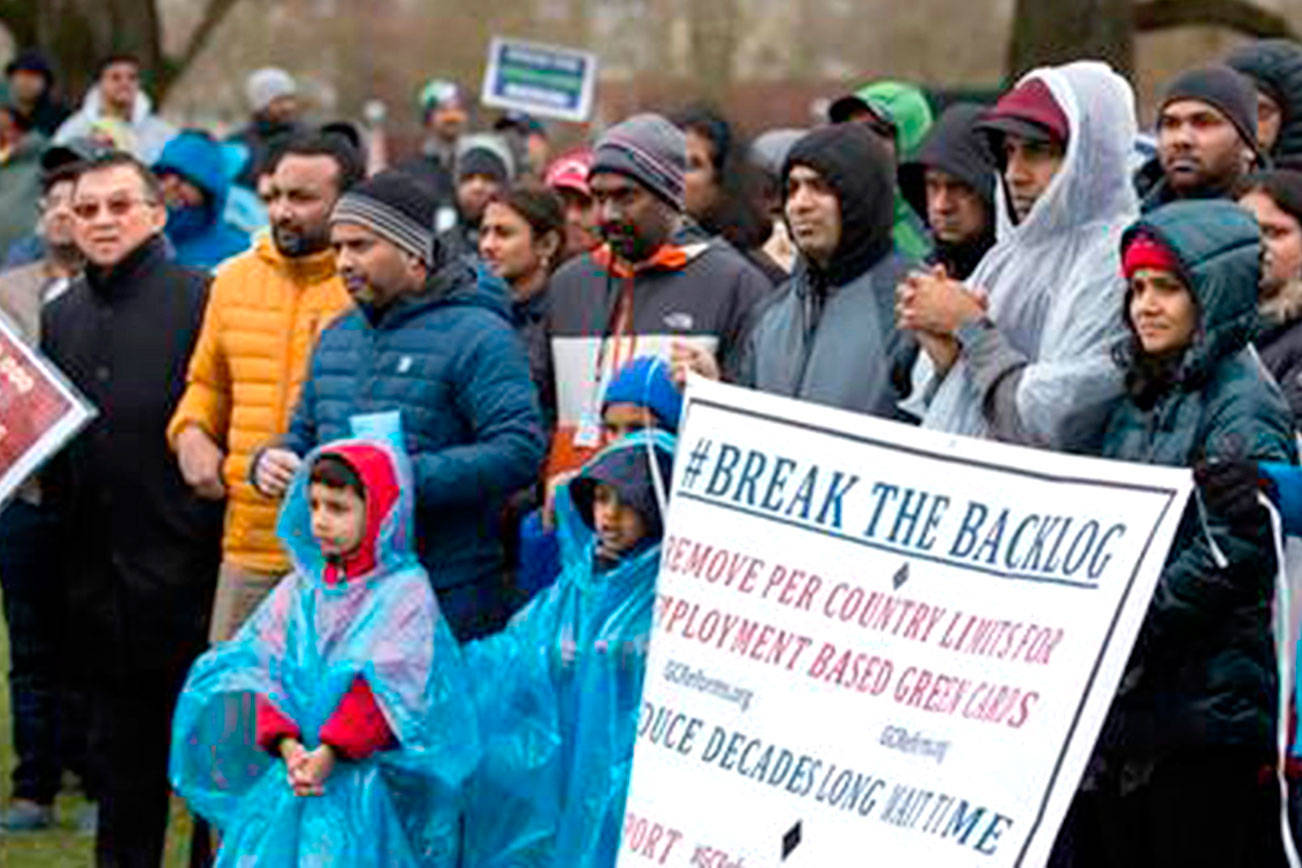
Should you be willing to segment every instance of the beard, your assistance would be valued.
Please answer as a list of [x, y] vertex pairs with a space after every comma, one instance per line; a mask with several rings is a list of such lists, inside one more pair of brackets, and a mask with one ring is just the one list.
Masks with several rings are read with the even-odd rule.
[[283, 255], [289, 258], [299, 258], [326, 250], [329, 246], [329, 237], [324, 227], [316, 231], [302, 231], [286, 226], [272, 226], [272, 240], [278, 251]]

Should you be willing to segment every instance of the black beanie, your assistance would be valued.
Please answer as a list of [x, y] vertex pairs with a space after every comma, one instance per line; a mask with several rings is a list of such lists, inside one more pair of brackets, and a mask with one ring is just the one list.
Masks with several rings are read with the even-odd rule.
[[338, 200], [331, 216], [331, 223], [345, 222], [363, 226], [403, 250], [421, 259], [429, 267], [434, 262], [434, 237], [433, 230], [436, 208], [435, 198], [419, 180], [401, 170], [388, 170], [355, 184]]
[[1257, 106], [1255, 85], [1250, 79], [1225, 65], [1214, 65], [1192, 69], [1182, 73], [1168, 85], [1163, 95], [1159, 109], [1159, 116], [1166, 106], [1180, 100], [1195, 100], [1211, 105], [1219, 111], [1235, 126], [1244, 142], [1257, 151], [1258, 147], [1256, 134]]
[[459, 178], [464, 178], [471, 175], [484, 175], [492, 178], [500, 184], [506, 184], [508, 180], [508, 169], [502, 158], [486, 147], [472, 147], [459, 156], [457, 163], [457, 173]]

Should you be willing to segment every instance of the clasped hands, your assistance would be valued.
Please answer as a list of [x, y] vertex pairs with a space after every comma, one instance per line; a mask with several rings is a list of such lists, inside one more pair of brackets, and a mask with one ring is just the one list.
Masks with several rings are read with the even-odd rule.
[[280, 752], [287, 769], [287, 781], [296, 796], [318, 796], [324, 794], [324, 783], [331, 773], [335, 762], [335, 752], [329, 745], [323, 744], [309, 751], [297, 739], [286, 738], [281, 741]]
[[957, 358], [959, 348], [954, 333], [964, 324], [985, 316], [988, 306], [988, 296], [982, 288], [970, 289], [961, 282], [950, 278], [942, 265], [934, 265], [929, 270], [912, 272], [896, 288], [895, 316], [898, 327], [915, 332], [923, 349], [927, 352], [938, 372], [944, 374]]

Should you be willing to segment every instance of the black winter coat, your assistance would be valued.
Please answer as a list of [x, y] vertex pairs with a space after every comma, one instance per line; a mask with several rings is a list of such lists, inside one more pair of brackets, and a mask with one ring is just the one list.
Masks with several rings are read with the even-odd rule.
[[1278, 383], [1291, 409], [1295, 429], [1302, 430], [1302, 319], [1295, 319], [1281, 324], [1263, 327], [1255, 342], [1262, 362]]
[[93, 267], [42, 313], [41, 348], [100, 412], [52, 463], [46, 474], [46, 488], [62, 524], [71, 634], [84, 646], [83, 660], [120, 673], [171, 672], [203, 648], [219, 561], [223, 503], [198, 499], [183, 480], [165, 437], [165, 428], [184, 389], [187, 363], [200, 325], [207, 293], [207, 277], [168, 261], [162, 237], [154, 237], [109, 272]]

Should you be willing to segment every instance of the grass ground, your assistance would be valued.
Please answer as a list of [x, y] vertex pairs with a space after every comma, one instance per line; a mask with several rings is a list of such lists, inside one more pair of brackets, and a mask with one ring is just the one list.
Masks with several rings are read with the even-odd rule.
[[[7, 868], [85, 868], [93, 863], [92, 837], [77, 833], [76, 824], [86, 804], [79, 796], [64, 794], [59, 797], [56, 809], [56, 827], [48, 831], [16, 835], [0, 832], [0, 866]], [[4, 620], [0, 617], [0, 802], [7, 806], [11, 788], [11, 774], [14, 763], [11, 734], [12, 726], [8, 688], [9, 646]], [[169, 868], [187, 865], [190, 824], [188, 816], [178, 800], [174, 799], [164, 864]]]

